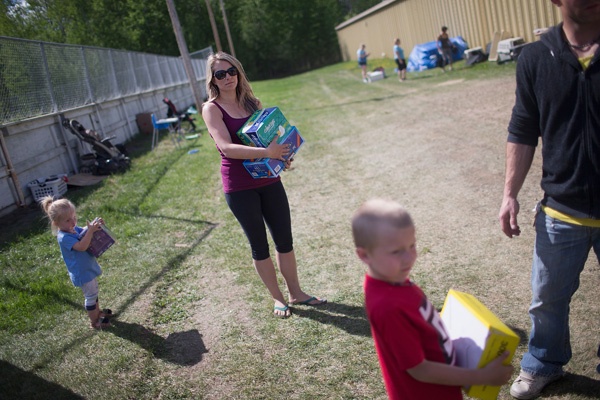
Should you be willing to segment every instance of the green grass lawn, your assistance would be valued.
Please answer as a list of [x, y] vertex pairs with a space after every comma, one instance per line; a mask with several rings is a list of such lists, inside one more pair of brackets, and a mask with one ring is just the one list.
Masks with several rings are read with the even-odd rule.
[[[101, 332], [90, 331], [80, 291], [71, 285], [56, 242], [43, 215], [33, 207], [4, 220], [0, 246], [0, 398], [43, 399], [384, 399], [385, 392], [363, 306], [362, 281], [364, 269], [353, 254], [348, 218], [361, 201], [372, 194], [399, 197], [415, 212], [420, 238], [421, 271], [414, 274], [436, 307], [441, 307], [448, 286], [467, 288], [522, 334], [528, 329], [526, 312], [529, 296], [527, 282], [517, 288], [518, 296], [509, 296], [498, 286], [490, 290], [480, 266], [482, 260], [501, 267], [509, 256], [515, 263], [508, 272], [528, 271], [531, 238], [484, 253], [485, 245], [497, 246], [493, 235], [474, 232], [477, 242], [456, 244], [449, 233], [428, 226], [454, 223], [459, 216], [450, 215], [432, 193], [419, 204], [421, 185], [433, 185], [426, 174], [406, 168], [376, 172], [361, 160], [401, 158], [402, 146], [386, 140], [373, 152], [379, 131], [391, 136], [390, 119], [404, 126], [418, 115], [407, 106], [417, 104], [427, 113], [429, 96], [443, 96], [450, 108], [454, 99], [451, 87], [480, 81], [507, 82], [514, 74], [514, 64], [483, 63], [467, 69], [459, 62], [452, 73], [443, 74], [439, 69], [410, 74], [403, 84], [394, 79], [393, 60], [372, 60], [369, 67], [384, 66], [390, 78], [364, 85], [356, 63], [343, 63], [285, 79], [252, 83], [264, 106], [279, 106], [292, 124], [298, 127], [306, 142], [284, 180], [290, 199], [300, 279], [307, 293], [326, 296], [331, 303], [322, 308], [298, 307], [290, 320], [272, 318], [272, 301], [252, 267], [248, 243], [225, 203], [219, 175], [219, 156], [201, 121], [203, 136], [177, 150], [165, 135], [156, 150], [150, 152], [150, 137], [141, 135], [128, 145], [133, 161], [131, 171], [110, 177], [94, 187], [70, 188], [66, 196], [76, 204], [80, 221], [102, 216], [119, 241], [100, 258], [104, 273], [100, 280], [101, 305], [119, 313], [112, 327]], [[572, 362], [575, 379], [551, 393], [557, 399], [592, 399], [598, 394], [590, 367], [594, 360], [580, 350]], [[501, 183], [494, 181], [496, 193], [484, 192], [492, 205], [472, 205], [471, 210], [495, 208], [501, 196]], [[501, 179], [503, 153], [490, 144], [494, 167], [497, 179]], [[399, 170], [412, 175], [414, 192], [394, 179]], [[440, 250], [437, 235], [443, 236], [452, 248]], [[502, 136], [508, 121], [494, 122]], [[398, 136], [398, 141], [408, 148], [410, 139]], [[594, 298], [586, 285], [580, 295]], [[509, 398], [505, 387], [499, 398]], [[586, 343], [597, 341], [592, 332]], [[483, 226], [496, 223], [482, 218]], [[485, 182], [478, 190], [488, 190]]]

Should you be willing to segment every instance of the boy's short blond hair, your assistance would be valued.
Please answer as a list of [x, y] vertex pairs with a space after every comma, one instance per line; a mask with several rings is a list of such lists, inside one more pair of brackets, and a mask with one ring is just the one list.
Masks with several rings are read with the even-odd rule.
[[395, 228], [401, 229], [414, 226], [413, 220], [408, 212], [405, 208], [395, 201], [380, 199], [371, 199], [362, 204], [355, 213], [352, 219], [352, 230], [355, 246], [358, 248], [372, 249], [377, 246], [379, 238], [379, 232], [382, 224], [387, 224]]

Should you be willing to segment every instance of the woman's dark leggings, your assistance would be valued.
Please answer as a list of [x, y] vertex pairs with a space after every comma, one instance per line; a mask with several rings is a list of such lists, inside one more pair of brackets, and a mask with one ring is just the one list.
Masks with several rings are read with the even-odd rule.
[[287, 253], [293, 250], [293, 244], [289, 203], [283, 185], [280, 181], [260, 188], [240, 191], [225, 194], [227, 204], [240, 224], [248, 239], [252, 250], [252, 258], [257, 261], [269, 258], [270, 254], [265, 225], [268, 227], [278, 253]]

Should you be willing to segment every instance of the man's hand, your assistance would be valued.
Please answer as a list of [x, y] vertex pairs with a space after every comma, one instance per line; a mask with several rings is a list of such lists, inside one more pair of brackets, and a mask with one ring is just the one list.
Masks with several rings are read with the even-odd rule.
[[268, 158], [277, 159], [285, 161], [285, 157], [290, 153], [290, 144], [280, 144], [274, 139], [267, 148], [268, 154]]
[[499, 213], [498, 217], [502, 230], [507, 237], [512, 238], [520, 235], [520, 228], [517, 221], [517, 217], [520, 208], [518, 200], [515, 198], [508, 197], [504, 197]]

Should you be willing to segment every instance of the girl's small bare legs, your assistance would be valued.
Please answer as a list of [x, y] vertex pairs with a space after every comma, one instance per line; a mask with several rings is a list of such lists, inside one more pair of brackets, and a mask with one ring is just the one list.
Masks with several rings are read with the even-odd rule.
[[99, 329], [99, 324], [100, 312], [97, 302], [96, 305], [95, 309], [91, 310], [87, 310], [88, 316], [90, 320], [91, 326], [91, 327], [95, 329]]
[[91, 310], [87, 310], [89, 319], [91, 323], [91, 327], [94, 329], [99, 329], [111, 326], [108, 320], [107, 316], [102, 312], [100, 310], [98, 302], [97, 301], [95, 309]]
[[256, 271], [268, 290], [275, 302], [274, 309], [274, 315], [281, 317], [288, 317], [291, 315], [291, 311], [287, 307], [284, 296], [279, 287], [278, 284], [276, 272], [272, 259], [270, 257], [263, 260], [253, 260]]

